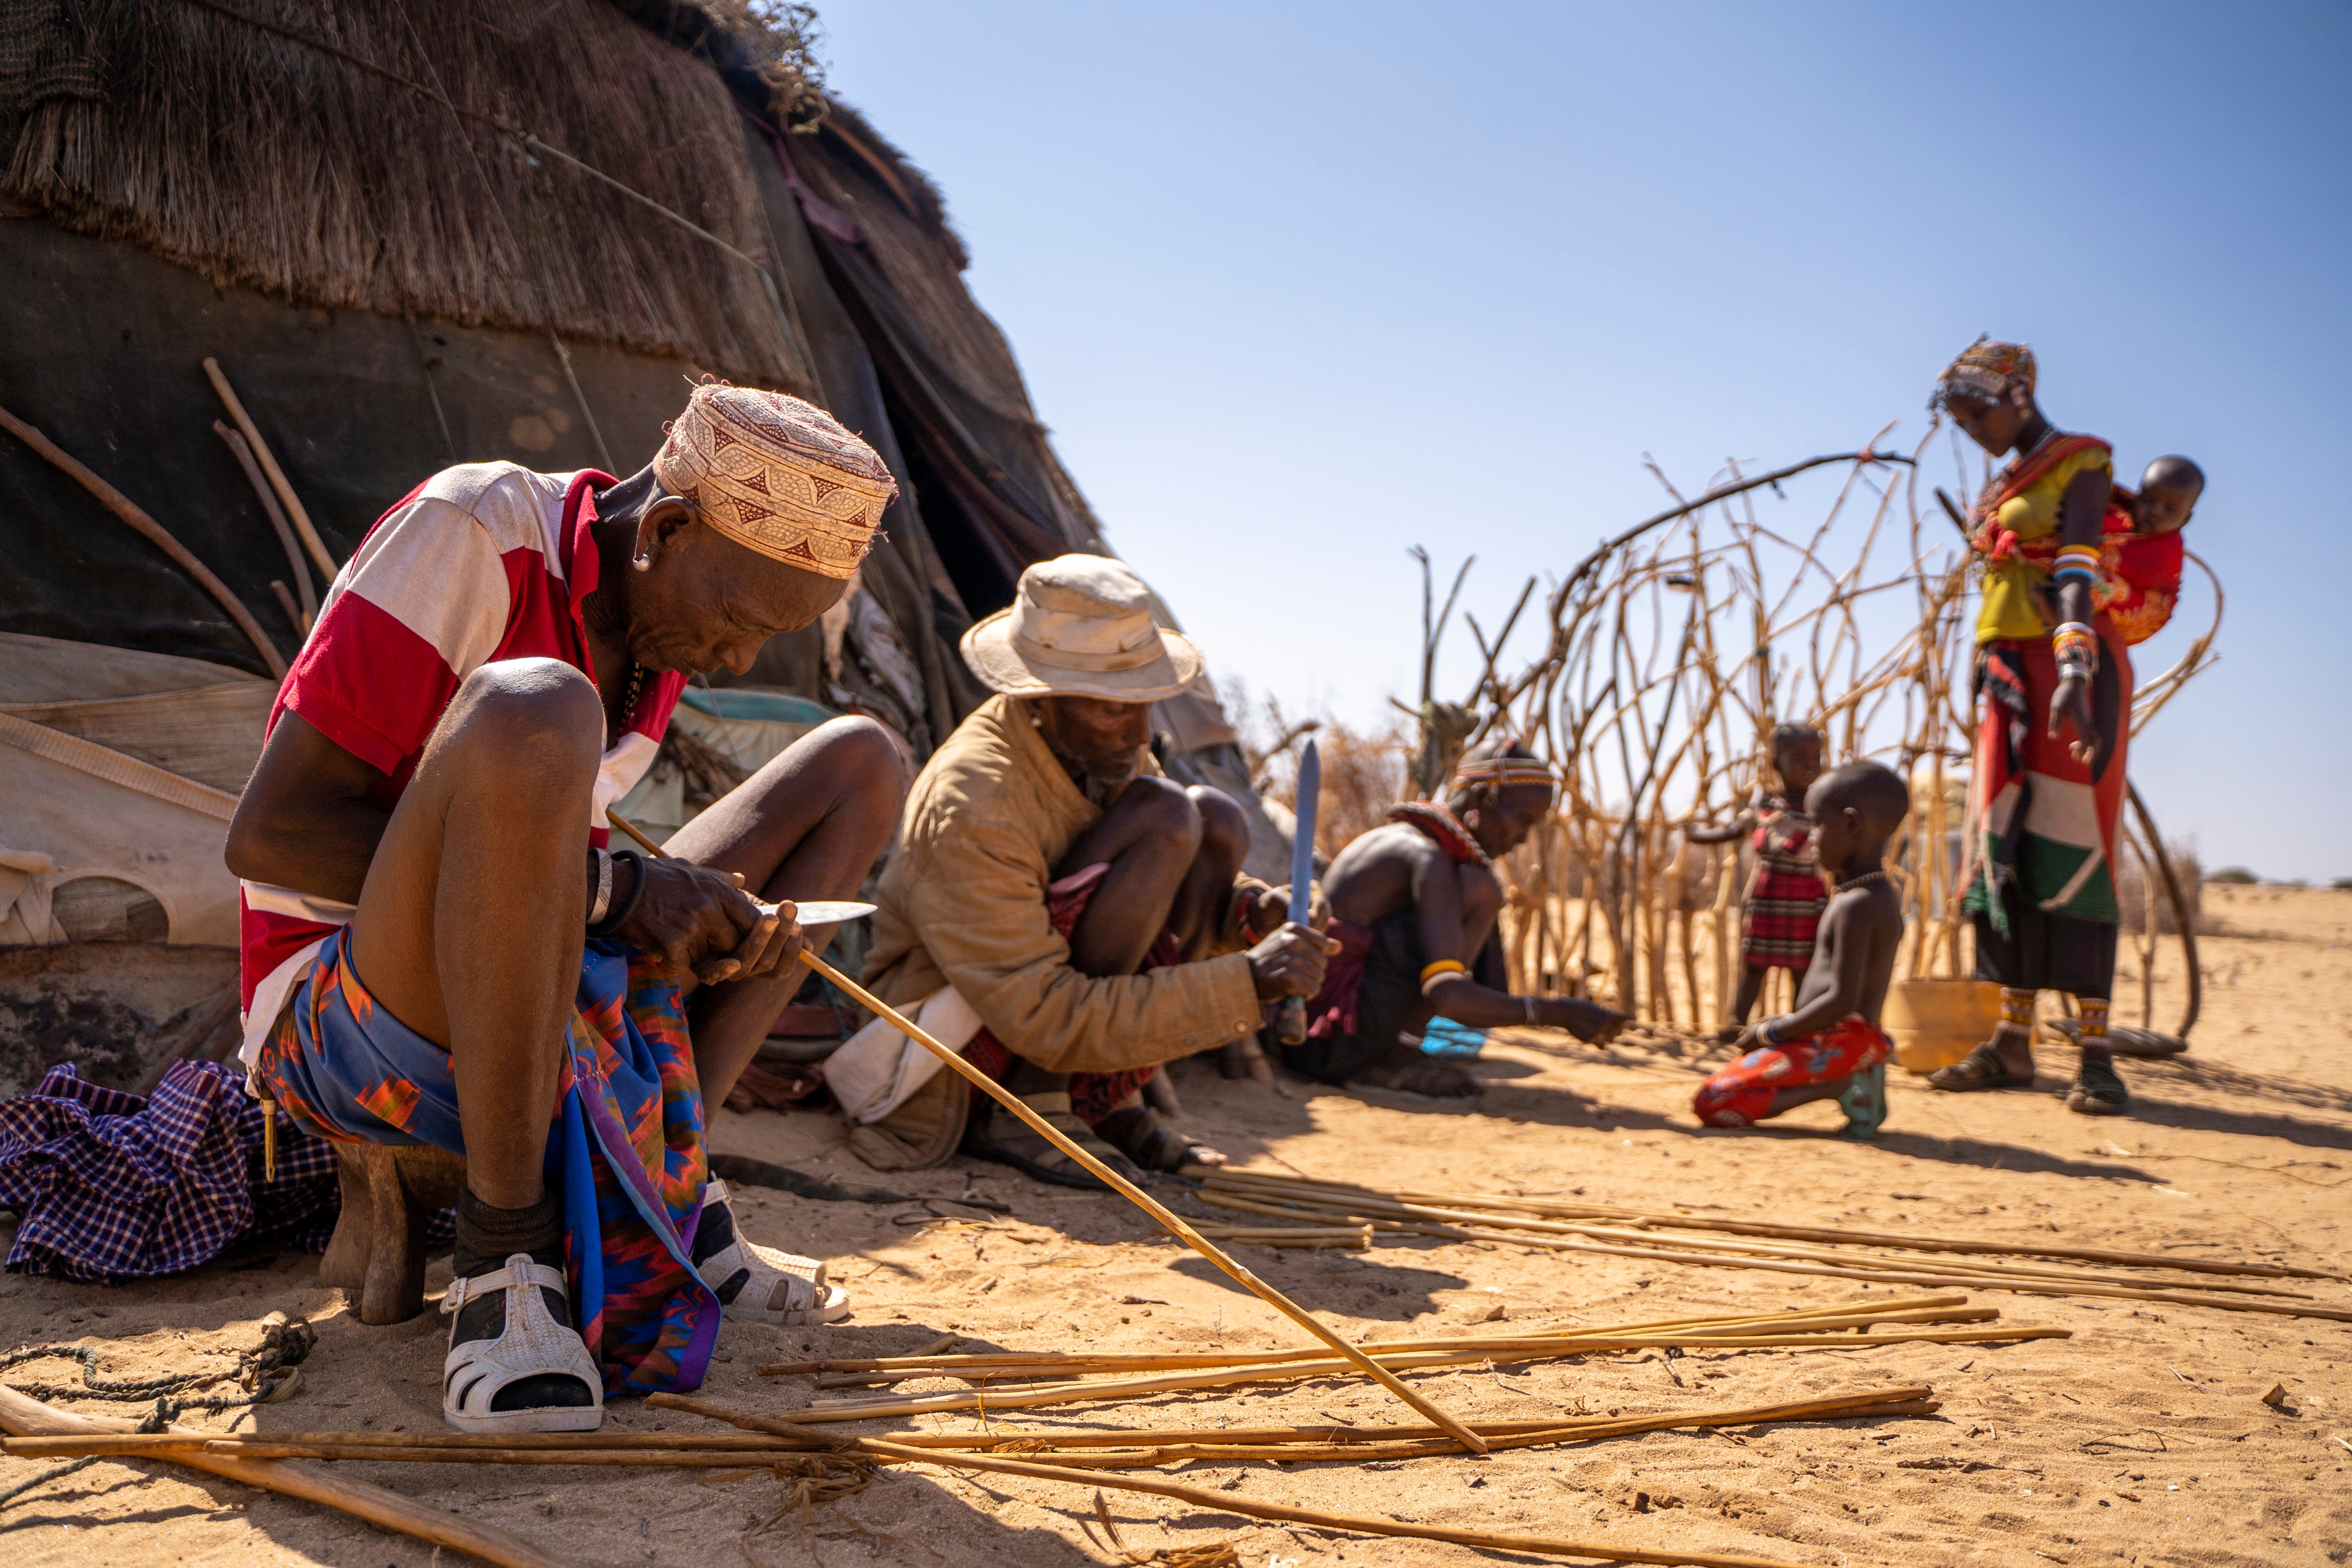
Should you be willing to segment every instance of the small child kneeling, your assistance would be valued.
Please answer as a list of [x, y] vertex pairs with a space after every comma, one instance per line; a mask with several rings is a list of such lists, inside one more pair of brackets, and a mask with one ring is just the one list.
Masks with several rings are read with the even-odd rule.
[[1694, 1109], [1703, 1122], [1720, 1127], [1746, 1127], [1811, 1100], [1837, 1097], [1847, 1116], [1846, 1136], [1874, 1138], [1885, 1117], [1885, 1067], [1893, 1047], [1878, 1023], [1904, 925], [1900, 901], [1883, 868], [1887, 843], [1909, 808], [1908, 792], [1896, 773], [1875, 763], [1858, 763], [1821, 777], [1807, 794], [1804, 809], [1814, 819], [1821, 866], [1837, 882], [1818, 926], [1813, 954], [1793, 1012], [1743, 1029], [1737, 1041], [1746, 1054], [1710, 1078], [1695, 1095]]

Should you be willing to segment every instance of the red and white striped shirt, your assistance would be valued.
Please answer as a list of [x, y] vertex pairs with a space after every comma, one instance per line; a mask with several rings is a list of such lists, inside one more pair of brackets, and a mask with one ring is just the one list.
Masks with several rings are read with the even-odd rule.
[[[274, 706], [269, 723], [289, 710], [384, 776], [370, 798], [389, 811], [407, 787], [427, 739], [463, 679], [486, 663], [530, 657], [559, 658], [595, 679], [581, 605], [600, 582], [593, 488], [615, 482], [595, 469], [551, 476], [499, 462], [460, 466], [435, 475], [383, 515], [340, 572]], [[247, 881], [242, 884], [242, 980], [248, 1062], [322, 941], [352, 917], [353, 906], [289, 889]], [[683, 674], [665, 671], [647, 680], [625, 731], [603, 755], [590, 814], [590, 842], [607, 842], [603, 810], [634, 786], [651, 763], [684, 687]]]

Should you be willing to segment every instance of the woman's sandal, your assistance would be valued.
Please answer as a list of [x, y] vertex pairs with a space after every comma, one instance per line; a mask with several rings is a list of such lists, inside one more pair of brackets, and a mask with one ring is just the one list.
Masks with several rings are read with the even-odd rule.
[[[827, 1283], [825, 1262], [753, 1244], [745, 1239], [739, 1223], [730, 1244], [696, 1266], [705, 1282], [720, 1300], [723, 1319], [788, 1327], [804, 1327], [834, 1322], [850, 1314], [848, 1293]], [[730, 1194], [724, 1182], [714, 1178], [705, 1186], [704, 1205], [728, 1205]]]
[[1223, 1163], [1223, 1157], [1202, 1158], [1217, 1152], [1184, 1135], [1151, 1108], [1137, 1106], [1115, 1110], [1096, 1125], [1095, 1133], [1118, 1146], [1139, 1163], [1152, 1171], [1174, 1173], [1188, 1165], [1205, 1167]]
[[[962, 1151], [975, 1158], [1010, 1165], [1041, 1182], [1088, 1190], [1114, 1190], [992, 1100], [988, 1104], [988, 1119], [968, 1134]], [[1045, 1121], [1129, 1182], [1141, 1183], [1147, 1176], [1126, 1154], [1099, 1137], [1074, 1113], [1066, 1090], [1050, 1090], [1022, 1096], [1023, 1102]]]
[[2085, 1057], [2079, 1066], [2077, 1075], [2063, 1099], [2067, 1109], [2080, 1114], [2100, 1116], [2124, 1114], [2130, 1102], [2129, 1091], [2109, 1060]]
[[1992, 1041], [1980, 1043], [1967, 1058], [1930, 1073], [1927, 1081], [1933, 1089], [1955, 1092], [2031, 1088], [2035, 1080], [2031, 1066], [2023, 1075], [2011, 1072]]
[[[602, 1374], [579, 1333], [551, 1313], [544, 1291], [569, 1300], [563, 1273], [517, 1252], [498, 1271], [452, 1281], [439, 1310], [450, 1317], [453, 1340], [457, 1328], [457, 1316], [468, 1301], [503, 1290], [504, 1323], [496, 1336], [452, 1343], [446, 1357], [443, 1404], [445, 1422], [466, 1433], [536, 1433], [594, 1431], [602, 1425]], [[513, 1385], [534, 1382], [538, 1386], [520, 1392], [526, 1397], [566, 1394], [569, 1402], [499, 1408], [499, 1395]]]

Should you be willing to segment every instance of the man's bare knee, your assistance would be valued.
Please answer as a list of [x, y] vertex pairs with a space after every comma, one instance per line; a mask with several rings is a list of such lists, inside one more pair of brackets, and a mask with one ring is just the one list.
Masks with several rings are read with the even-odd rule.
[[1248, 822], [1238, 804], [1220, 790], [1206, 786], [1192, 786], [1185, 792], [1200, 820], [1202, 837], [1202, 850], [1237, 868], [1247, 856], [1250, 840]]
[[1143, 839], [1163, 848], [1183, 848], [1188, 858], [1198, 850], [1203, 829], [1202, 816], [1184, 787], [1162, 777], [1147, 774], [1131, 781], [1112, 809], [1138, 825]]
[[536, 772], [567, 781], [583, 773], [593, 776], [603, 749], [604, 716], [602, 701], [591, 679], [573, 667], [552, 658], [522, 658], [483, 665], [467, 676], [454, 695], [434, 740], [432, 751], [450, 753], [444, 761], [480, 762], [515, 772], [518, 784]]
[[821, 748], [825, 768], [844, 779], [844, 794], [875, 804], [894, 820], [908, 786], [910, 758], [886, 727], [869, 718], [853, 715], [832, 719], [811, 732], [808, 740]]

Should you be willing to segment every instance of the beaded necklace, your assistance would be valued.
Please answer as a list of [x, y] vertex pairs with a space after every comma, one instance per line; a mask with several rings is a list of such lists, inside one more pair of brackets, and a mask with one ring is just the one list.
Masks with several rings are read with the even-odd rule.
[[1391, 805], [1385, 814], [1388, 821], [1408, 823], [1436, 842], [1455, 864], [1473, 862], [1491, 868], [1491, 858], [1480, 847], [1469, 830], [1448, 806], [1438, 801], [1418, 801]]
[[1874, 880], [1883, 881], [1889, 879], [1885, 869], [1875, 869], [1837, 883], [1835, 890], [1842, 892]]

